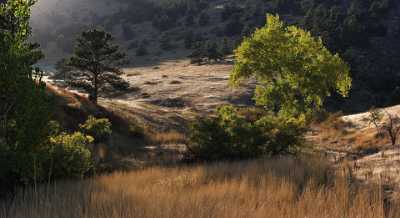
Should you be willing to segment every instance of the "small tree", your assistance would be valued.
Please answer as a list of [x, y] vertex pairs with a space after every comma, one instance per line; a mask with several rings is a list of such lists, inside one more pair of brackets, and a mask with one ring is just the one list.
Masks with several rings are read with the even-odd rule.
[[205, 56], [206, 52], [204, 48], [203, 43], [199, 42], [198, 41], [195, 45], [194, 51], [189, 55], [189, 57], [191, 61], [192, 64], [196, 64], [201, 65], [203, 63], [203, 59]]
[[69, 72], [71, 71], [71, 67], [68, 64], [68, 60], [64, 58], [63, 58], [57, 62], [55, 66], [56, 72], [57, 73], [53, 76], [58, 79], [64, 79], [62, 80], [67, 81], [67, 77], [68, 73]]
[[89, 116], [89, 118], [83, 124], [79, 125], [80, 128], [82, 132], [93, 137], [95, 141], [95, 143], [103, 142], [107, 140], [108, 138], [112, 133], [112, 126], [110, 122], [107, 118], [96, 118], [92, 116]]
[[163, 34], [160, 39], [159, 41], [160, 43], [160, 48], [163, 50], [167, 50], [165, 51], [171, 50], [175, 48], [175, 44], [174, 46], [171, 42], [171, 39], [167, 34]]
[[120, 76], [122, 72], [120, 67], [126, 62], [126, 55], [122, 53], [117, 45], [112, 44], [113, 37], [108, 33], [101, 30], [94, 29], [83, 32], [77, 41], [73, 56], [69, 59], [69, 65], [74, 68], [71, 75], [75, 80], [72, 85], [85, 89], [90, 95], [90, 100], [95, 103], [97, 103], [99, 93], [107, 84], [115, 88], [126, 87], [119, 84], [123, 81]]
[[[400, 117], [397, 115], [392, 114], [385, 110], [375, 109], [371, 109], [369, 113], [369, 123], [374, 125], [379, 133], [380, 132], [386, 133], [388, 135], [392, 145], [396, 145], [397, 139], [400, 132]], [[387, 117], [387, 121], [383, 121], [385, 117], [385, 113]]]
[[207, 58], [209, 61], [214, 60], [216, 62], [217, 62], [223, 59], [223, 56], [221, 52], [219, 51], [218, 46], [216, 43], [208, 43], [207, 48], [207, 55], [206, 53]]
[[192, 48], [193, 45], [195, 41], [194, 35], [193, 31], [189, 31], [185, 34], [184, 41], [184, 45], [186, 49], [188, 49]]
[[222, 50], [222, 54], [225, 55], [231, 54], [232, 52], [232, 48], [230, 47], [228, 39], [225, 37], [223, 40]]
[[330, 96], [334, 91], [346, 97], [351, 87], [351, 80], [349, 66], [340, 58], [338, 54], [332, 54], [328, 49], [324, 47], [322, 40], [313, 38], [310, 33], [294, 26], [285, 26], [278, 16], [267, 15], [267, 26], [256, 30], [257, 31], [250, 37], [245, 39], [235, 52], [236, 59], [234, 69], [231, 75], [231, 83], [237, 84], [244, 79], [254, 76], [258, 81], [258, 85], [256, 89], [254, 98], [257, 104], [263, 106], [272, 111], [286, 116], [293, 117], [306, 115], [311, 115], [322, 107], [326, 97]]

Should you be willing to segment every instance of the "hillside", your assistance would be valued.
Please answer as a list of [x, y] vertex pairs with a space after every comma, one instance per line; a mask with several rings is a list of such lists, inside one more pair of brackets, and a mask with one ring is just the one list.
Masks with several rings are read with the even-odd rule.
[[[48, 83], [47, 86], [48, 93], [54, 103], [54, 119], [60, 123], [63, 129], [69, 132], [78, 131], [77, 127], [87, 119], [89, 115], [107, 118], [112, 122], [112, 134], [107, 141], [107, 145], [97, 145], [93, 154], [95, 158], [100, 158], [101, 163], [98, 167], [99, 172], [105, 171], [126, 170], [141, 168], [150, 165], [164, 161], [169, 162], [181, 158], [182, 149], [185, 138], [184, 134], [172, 129], [165, 130], [157, 129], [157, 125], [163, 125], [159, 123], [146, 121], [145, 113], [140, 113], [138, 108], [134, 108], [124, 107], [124, 110], [118, 110], [119, 105], [111, 105], [107, 101], [100, 105], [95, 105], [88, 100], [86, 96], [78, 92], [73, 92]], [[164, 116], [160, 115], [154, 119], [164, 119], [164, 122], [169, 122], [171, 115]], [[180, 125], [184, 124], [182, 120]]]
[[201, 218], [205, 217], [348, 218], [400, 218], [400, 152], [398, 148], [400, 134], [400, 4], [395, 0], [65, 0], [46, 0], [32, 1], [8, 0], [0, 6], [0, 218], [118, 218], [142, 217]]
[[[251, 99], [254, 88], [254, 84], [236, 89], [230, 88], [228, 79], [232, 65], [228, 64], [206, 65], [199, 66], [190, 64], [188, 60], [162, 62], [155, 66], [125, 69], [125, 77], [134, 88], [128, 92], [111, 97], [103, 97], [100, 102], [101, 110], [106, 117], [110, 117], [118, 128], [111, 140], [113, 151], [120, 150], [120, 154], [128, 154], [114, 158], [114, 162], [122, 161], [127, 168], [149, 164], [161, 157], [167, 161], [181, 157], [179, 152], [185, 150], [187, 126], [196, 116], [212, 113], [218, 106], [229, 103], [237, 105], [248, 106], [254, 105]], [[363, 181], [375, 184], [382, 182], [390, 187], [388, 191], [397, 193], [398, 185], [397, 181], [398, 177], [397, 167], [398, 155], [397, 148], [392, 147], [387, 137], [379, 137], [376, 128], [368, 122], [369, 112], [350, 115], [334, 114], [321, 123], [314, 123], [306, 137], [309, 143], [315, 145], [317, 151], [328, 158], [335, 167], [349, 166], [353, 171], [353, 175]], [[148, 141], [144, 140], [136, 144], [129, 140], [138, 141], [136, 136], [131, 136], [125, 131], [130, 124], [146, 127]], [[86, 99], [83, 94], [68, 94], [68, 105], [77, 105], [76, 101], [91, 105]], [[384, 109], [393, 115], [400, 114], [399, 105]], [[76, 117], [70, 117], [62, 120], [76, 120]], [[121, 141], [121, 136], [127, 139]], [[91, 110], [95, 114], [100, 112]]]
[[269, 1], [255, 0], [238, 1], [234, 0], [180, 0], [162, 1], [140, 0], [128, 1], [86, 0], [82, 1], [66, 0], [50, 1], [42, 0], [34, 7], [32, 20], [33, 34], [32, 40], [39, 42], [46, 55], [41, 65], [52, 70], [52, 65], [72, 52], [75, 38], [83, 29], [99, 27], [113, 34], [118, 42], [129, 54], [130, 66], [139, 67], [153, 65], [170, 60], [186, 58], [195, 48], [201, 46], [206, 47], [215, 42], [221, 49], [225, 48], [232, 51], [244, 36], [248, 36], [256, 28], [265, 24], [265, 13], [278, 13], [289, 23], [299, 25], [310, 31], [316, 36], [321, 36], [325, 43], [333, 52], [337, 52], [351, 65], [353, 82], [353, 88], [349, 98], [345, 100], [332, 96], [327, 107], [331, 111], [341, 110], [347, 113], [363, 112], [374, 106], [388, 106], [400, 103], [399, 98], [400, 68], [399, 49], [400, 4], [393, 0], [378, 0], [360, 1], [356, 0], [326, 1], [305, 0], [301, 1], [285, 0], [273, 0]]

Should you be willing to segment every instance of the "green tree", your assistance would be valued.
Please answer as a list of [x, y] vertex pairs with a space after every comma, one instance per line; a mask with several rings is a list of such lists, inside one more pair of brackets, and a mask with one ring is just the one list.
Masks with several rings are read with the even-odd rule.
[[92, 116], [88, 116], [90, 117], [84, 123], [80, 125], [80, 128], [82, 132], [93, 137], [96, 143], [102, 142], [106, 141], [111, 134], [112, 132], [111, 125], [110, 121], [106, 118], [99, 118], [99, 119]]
[[112, 44], [113, 38], [110, 34], [100, 30], [95, 29], [83, 32], [77, 41], [73, 56], [69, 59], [69, 65], [75, 69], [71, 71], [71, 75], [75, 80], [72, 85], [83, 88], [90, 94], [90, 100], [95, 103], [97, 103], [99, 92], [105, 89], [107, 84], [116, 89], [126, 89], [128, 85], [124, 82], [120, 76], [122, 73], [121, 66], [126, 63], [125, 54], [121, 52], [119, 46]]
[[208, 43], [207, 48], [207, 55], [206, 53], [207, 58], [209, 61], [214, 60], [216, 62], [217, 62], [223, 59], [223, 54], [219, 51], [218, 46], [215, 42], [213, 43]]
[[201, 65], [203, 62], [204, 57], [205, 57], [207, 52], [204, 47], [203, 44], [205, 43], [201, 42], [196, 42], [198, 43], [195, 43], [193, 52], [189, 55], [189, 57], [191, 61], [192, 64], [196, 64]]
[[0, 166], [0, 186], [7, 187], [4, 183], [11, 182], [12, 185], [29, 182], [35, 175], [35, 165], [41, 145], [46, 139], [48, 135], [47, 125], [49, 121], [50, 113], [49, 100], [45, 92], [45, 84], [41, 81], [42, 73], [34, 65], [42, 56], [37, 44], [33, 44], [28, 40], [31, 33], [29, 25], [30, 8], [36, 2], [32, 0], [21, 1], [19, 0], [9, 0], [5, 3], [0, 4]]
[[351, 87], [350, 69], [348, 65], [340, 58], [338, 54], [333, 54], [327, 49], [324, 46], [321, 39], [313, 38], [310, 33], [294, 26], [285, 26], [278, 16], [267, 15], [267, 25], [257, 30], [251, 37], [244, 39], [240, 46], [236, 49], [235, 54], [236, 59], [234, 69], [231, 75], [231, 83], [237, 84], [244, 79], [255, 76], [258, 81], [258, 85], [254, 97], [258, 105], [262, 105], [272, 111], [291, 116], [308, 115], [322, 107], [326, 97], [330, 96], [335, 91], [346, 97]]
[[296, 119], [286, 119], [264, 111], [258, 114], [251, 110], [244, 112], [239, 109], [232, 106], [224, 106], [218, 109], [216, 117], [203, 118], [199, 119], [191, 126], [190, 137], [191, 142], [188, 146], [188, 149], [195, 158], [205, 160], [237, 159], [252, 158], [259, 157], [265, 155], [273, 156], [297, 152], [303, 143], [303, 138], [304, 130], [302, 120]]
[[50, 178], [82, 178], [93, 166], [92, 158], [91, 153], [88, 147], [93, 142], [93, 138], [91, 136], [87, 136], [79, 132], [76, 132], [72, 134], [62, 133], [50, 138], [49, 155], [49, 161], [47, 161], [48, 167], [48, 172], [46, 172]]
[[232, 49], [229, 43], [228, 38], [225, 37], [223, 40], [222, 50], [222, 54], [225, 55], [231, 54], [232, 53]]

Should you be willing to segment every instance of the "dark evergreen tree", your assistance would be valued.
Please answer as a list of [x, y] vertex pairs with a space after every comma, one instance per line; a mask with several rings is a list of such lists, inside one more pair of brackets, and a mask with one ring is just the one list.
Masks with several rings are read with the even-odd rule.
[[227, 23], [225, 27], [225, 31], [224, 31], [226, 36], [230, 36], [230, 37], [241, 34], [243, 29], [243, 24], [239, 15], [235, 15], [237, 16], [233, 16], [229, 22], [230, 23]]
[[223, 58], [223, 54], [219, 51], [217, 43], [213, 42], [215, 43], [208, 43], [207, 48], [207, 53], [206, 53], [208, 61], [213, 61], [217, 62], [222, 60]]
[[112, 44], [113, 38], [111, 35], [101, 30], [94, 29], [83, 32], [77, 41], [73, 56], [69, 59], [69, 65], [75, 69], [71, 73], [71, 77], [75, 79], [70, 84], [84, 89], [89, 93], [89, 97], [92, 102], [97, 103], [99, 92], [103, 90], [108, 85], [116, 89], [127, 88], [127, 85], [120, 76], [122, 72], [120, 67], [126, 63], [125, 54], [121, 52], [119, 46]]
[[196, 64], [201, 65], [203, 62], [204, 57], [206, 56], [206, 52], [204, 47], [203, 44], [205, 43], [201, 42], [197, 42], [196, 44], [195, 42], [195, 46], [193, 51], [189, 56], [190, 59], [192, 64]]
[[136, 56], [144, 56], [148, 55], [147, 44], [146, 45], [145, 41], [142, 41], [136, 51]]
[[185, 19], [185, 25], [191, 27], [189, 26], [193, 26], [195, 23], [195, 22], [193, 14], [188, 14]]
[[230, 45], [229, 44], [228, 38], [224, 38], [223, 40], [222, 49], [222, 53], [223, 55], [227, 55], [232, 53], [232, 49]]
[[171, 40], [168, 34], [163, 34], [161, 37], [159, 43], [160, 41], [160, 48], [163, 50], [167, 50], [165, 51], [171, 50], [175, 47], [171, 42]]
[[188, 31], [185, 35], [184, 41], [184, 45], [186, 49], [188, 49], [192, 48], [193, 45], [195, 40], [194, 38], [195, 38], [193, 31]]
[[64, 58], [63, 58], [57, 62], [55, 66], [56, 72], [54, 76], [54, 78], [59, 79], [63, 79], [61, 80], [67, 81], [68, 72], [72, 71], [71, 70], [71, 68], [68, 64], [68, 60]]
[[204, 12], [200, 14], [199, 21], [198, 21], [200, 26], [204, 26], [208, 25], [210, 21], [210, 16], [206, 13]]

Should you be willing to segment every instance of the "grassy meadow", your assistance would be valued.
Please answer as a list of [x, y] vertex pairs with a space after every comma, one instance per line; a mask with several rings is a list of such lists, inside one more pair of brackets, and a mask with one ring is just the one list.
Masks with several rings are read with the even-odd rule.
[[82, 181], [66, 181], [25, 190], [17, 195], [11, 201], [0, 203], [0, 217], [31, 218], [106, 218], [133, 217], [148, 218], [163, 217], [178, 218], [199, 217], [240, 218], [244, 217], [299, 218], [331, 218], [346, 217], [353, 218], [357, 217], [368, 218], [399, 217], [400, 211], [396, 205], [391, 205], [389, 210], [388, 203], [384, 198], [382, 189], [378, 187], [362, 185], [353, 180], [345, 168], [335, 171], [331, 170], [323, 160], [318, 159], [285, 157], [268, 160], [262, 160], [238, 162], [225, 162], [192, 166], [166, 167], [153, 167], [132, 172], [121, 172], [105, 175]]

